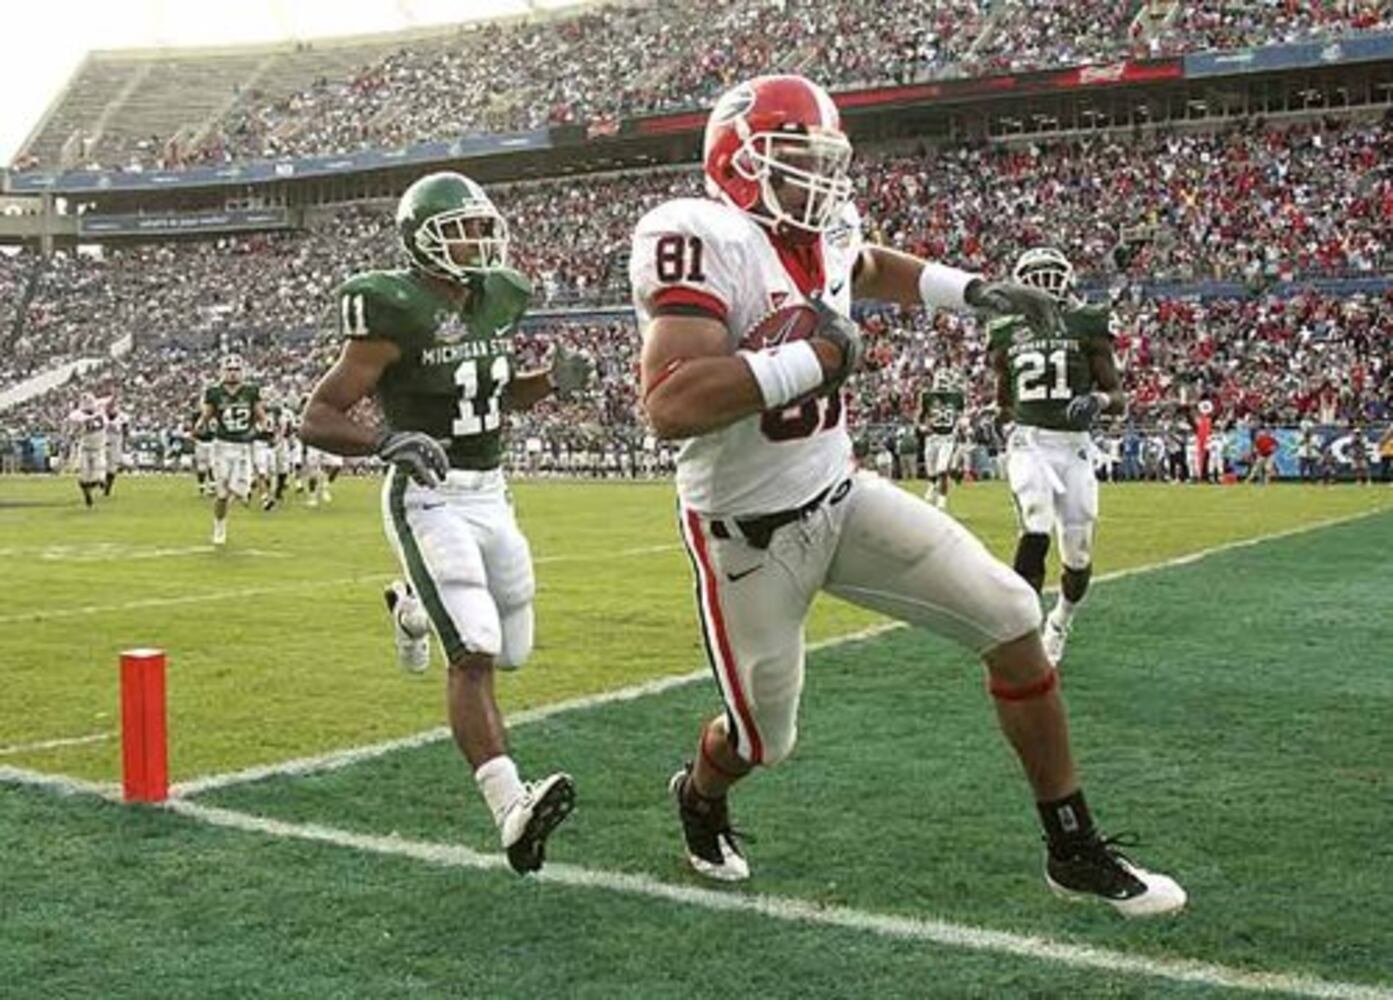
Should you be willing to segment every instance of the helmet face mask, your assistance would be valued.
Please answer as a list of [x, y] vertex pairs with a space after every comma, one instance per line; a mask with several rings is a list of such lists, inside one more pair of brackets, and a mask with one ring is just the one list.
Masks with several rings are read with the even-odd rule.
[[819, 130], [811, 133], [785, 132], [763, 132], [752, 135], [732, 162], [733, 169], [747, 179], [760, 183], [762, 205], [769, 221], [814, 233], [824, 232], [833, 222], [851, 195], [849, 168], [853, 149], [843, 134], [829, 130]]
[[457, 173], [441, 172], [424, 177], [412, 184], [399, 203], [396, 219], [403, 246], [415, 267], [434, 276], [461, 283], [507, 266], [509, 235], [506, 222], [482, 189], [473, 181]]
[[245, 366], [240, 355], [233, 354], [223, 357], [220, 367], [221, 381], [225, 384], [234, 386], [242, 383], [245, 373]]
[[1074, 271], [1068, 259], [1057, 249], [1046, 247], [1037, 247], [1026, 251], [1019, 257], [1013, 271], [1015, 282], [1043, 291], [1061, 303], [1071, 301], [1074, 291]]

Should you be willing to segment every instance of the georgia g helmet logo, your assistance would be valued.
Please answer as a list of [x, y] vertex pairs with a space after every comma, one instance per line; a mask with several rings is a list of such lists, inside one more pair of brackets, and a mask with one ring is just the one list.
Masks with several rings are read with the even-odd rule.
[[755, 93], [750, 83], [743, 83], [728, 91], [719, 98], [711, 113], [708, 125], [728, 123], [747, 113], [755, 103]]

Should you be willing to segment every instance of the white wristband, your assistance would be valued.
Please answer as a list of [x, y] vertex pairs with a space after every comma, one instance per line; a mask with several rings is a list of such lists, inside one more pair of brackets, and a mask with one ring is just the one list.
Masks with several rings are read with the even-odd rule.
[[960, 269], [937, 263], [928, 262], [924, 265], [918, 280], [918, 289], [922, 301], [929, 307], [962, 310], [968, 309], [964, 296], [968, 285], [981, 276]]
[[746, 362], [759, 386], [766, 409], [775, 409], [818, 388], [824, 382], [824, 374], [820, 360], [811, 343], [804, 339], [757, 351], [742, 351], [738, 354]]

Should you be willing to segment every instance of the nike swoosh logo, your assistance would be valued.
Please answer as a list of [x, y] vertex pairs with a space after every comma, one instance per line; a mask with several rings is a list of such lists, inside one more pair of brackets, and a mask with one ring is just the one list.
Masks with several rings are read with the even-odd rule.
[[726, 573], [727, 580], [731, 582], [736, 582], [750, 575], [760, 569], [758, 565], [739, 573]]
[[420, 510], [432, 510], [446, 506], [445, 502], [436, 502], [438, 503], [426, 504], [422, 504]]
[[833, 296], [838, 295], [844, 286], [845, 282], [843, 281], [831, 286], [828, 293]]

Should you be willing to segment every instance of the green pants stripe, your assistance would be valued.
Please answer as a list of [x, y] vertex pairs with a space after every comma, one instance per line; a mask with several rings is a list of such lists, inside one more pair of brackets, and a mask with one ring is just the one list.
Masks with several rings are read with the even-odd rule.
[[449, 662], [468, 651], [441, 597], [420, 550], [406, 515], [404, 497], [410, 478], [393, 467], [389, 491], [389, 507], [393, 528], [405, 558], [408, 574], [427, 611], [443, 643]]

